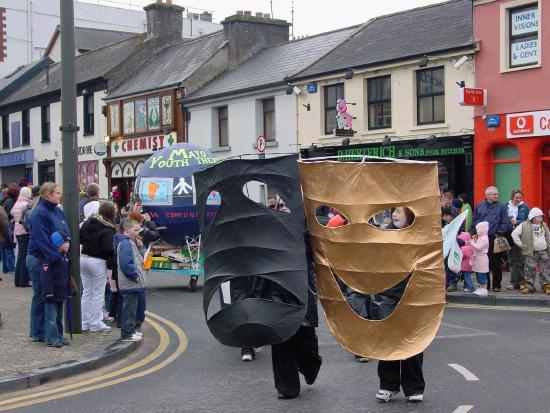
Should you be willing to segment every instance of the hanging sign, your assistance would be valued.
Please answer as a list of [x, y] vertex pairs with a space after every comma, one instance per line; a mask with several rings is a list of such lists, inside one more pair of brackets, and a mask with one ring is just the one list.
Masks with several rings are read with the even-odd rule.
[[463, 87], [465, 88], [460, 88], [459, 97], [459, 104], [462, 106], [487, 106], [487, 90], [479, 88], [469, 88]]

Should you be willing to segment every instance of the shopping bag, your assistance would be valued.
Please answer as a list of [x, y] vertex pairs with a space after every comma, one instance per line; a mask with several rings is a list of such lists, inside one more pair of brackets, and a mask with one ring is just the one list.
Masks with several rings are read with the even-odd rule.
[[501, 236], [499, 235], [494, 238], [494, 242], [493, 249], [494, 253], [498, 253], [507, 251], [511, 250], [510, 244], [506, 238], [507, 237]]
[[457, 242], [455, 241], [451, 248], [451, 249], [448, 256], [448, 266], [451, 271], [455, 273], [459, 273], [461, 270], [461, 266], [463, 255], [463, 254]]

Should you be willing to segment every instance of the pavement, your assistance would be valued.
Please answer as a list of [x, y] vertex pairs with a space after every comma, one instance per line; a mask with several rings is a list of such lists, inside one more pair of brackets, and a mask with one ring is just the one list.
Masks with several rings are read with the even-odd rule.
[[48, 347], [43, 343], [32, 342], [29, 336], [30, 303], [32, 296], [32, 288], [14, 288], [13, 274], [2, 274], [3, 279], [0, 283], [0, 311], [2, 323], [0, 330], [0, 393], [36, 386], [54, 379], [81, 372], [95, 369], [121, 357], [136, 347], [135, 343], [120, 343], [120, 331], [115, 328], [109, 333], [93, 333], [73, 334], [73, 340], [69, 340], [71, 344], [60, 349]]

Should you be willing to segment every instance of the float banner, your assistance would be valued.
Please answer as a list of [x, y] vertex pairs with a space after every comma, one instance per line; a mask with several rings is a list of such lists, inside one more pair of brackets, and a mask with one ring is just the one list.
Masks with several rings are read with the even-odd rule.
[[[404, 161], [388, 162], [344, 162], [328, 161], [310, 162], [300, 161], [298, 167], [301, 178], [307, 217], [318, 281], [318, 295], [323, 306], [330, 330], [340, 344], [352, 353], [380, 360], [402, 360], [424, 351], [434, 338], [442, 318], [445, 302], [445, 286], [437, 163]], [[373, 224], [372, 217], [384, 210], [389, 210], [396, 207], [408, 207], [416, 217], [410, 226], [400, 229], [384, 229]], [[344, 290], [372, 296], [371, 319], [363, 318], [351, 308], [342, 292]], [[335, 228], [322, 226], [316, 219], [316, 210], [320, 205], [335, 208], [348, 221], [345, 225]], [[382, 314], [382, 305], [393, 300], [393, 307], [382, 317], [372, 316], [377, 307]]]
[[[197, 196], [197, 205], [203, 242], [203, 252], [205, 259], [205, 276], [203, 305], [208, 327], [217, 340], [226, 345], [236, 347], [257, 347], [279, 343], [287, 340], [298, 330], [305, 316], [308, 297], [307, 282], [307, 271], [304, 238], [305, 224], [299, 177], [297, 170], [297, 155], [263, 159], [229, 159], [194, 173]], [[269, 208], [248, 198], [243, 192], [243, 188], [251, 181], [260, 181], [275, 191], [284, 200], [289, 212]], [[207, 198], [213, 190], [221, 195], [221, 204], [217, 214], [210, 224], [206, 224]], [[219, 311], [210, 316], [209, 309], [212, 300], [218, 300], [218, 291], [228, 281], [231, 299], [229, 304], [224, 303]]]

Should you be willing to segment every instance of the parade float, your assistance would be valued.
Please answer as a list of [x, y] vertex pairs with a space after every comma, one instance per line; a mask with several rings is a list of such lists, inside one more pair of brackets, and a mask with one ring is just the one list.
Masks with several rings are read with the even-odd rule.
[[[190, 277], [188, 286], [193, 292], [196, 288], [198, 277], [203, 274], [203, 259], [201, 255], [201, 238], [197, 208], [194, 195], [193, 173], [211, 164], [218, 162], [217, 158], [201, 147], [187, 143], [179, 143], [156, 152], [148, 159], [140, 170], [135, 185], [135, 191], [142, 203], [142, 213], [148, 215], [156, 224], [161, 239], [149, 246], [147, 256], [150, 267], [148, 272], [177, 274]], [[205, 208], [205, 220], [209, 221], [215, 216], [221, 201], [219, 194], [214, 192], [208, 195]]]

